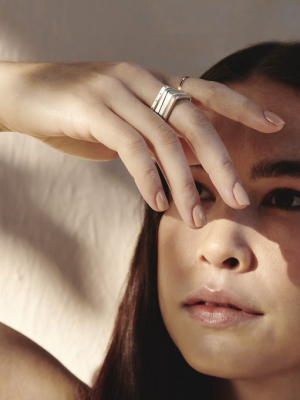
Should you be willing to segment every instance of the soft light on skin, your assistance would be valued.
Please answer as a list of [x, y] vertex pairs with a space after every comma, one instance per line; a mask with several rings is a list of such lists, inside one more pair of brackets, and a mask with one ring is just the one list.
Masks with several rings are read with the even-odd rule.
[[[298, 212], [288, 211], [266, 205], [268, 195], [275, 189], [287, 187], [300, 192], [300, 178], [274, 177], [250, 181], [249, 176], [252, 164], [262, 161], [283, 159], [300, 160], [300, 94], [283, 85], [272, 82], [265, 78], [257, 77], [243, 83], [232, 83], [227, 85], [265, 108], [277, 114], [287, 123], [280, 132], [269, 134], [261, 133], [213, 112], [206, 112], [226, 146], [252, 204], [241, 210], [234, 209], [225, 204], [205, 171], [191, 169], [194, 179], [205, 186], [201, 197], [208, 224], [200, 230], [191, 229], [183, 223], [174, 203], [170, 197], [170, 207], [162, 217], [159, 229], [158, 262], [158, 280], [159, 302], [164, 322], [172, 339], [189, 365], [199, 372], [221, 378], [216, 388], [216, 399], [258, 400], [273, 399], [295, 400], [299, 398], [300, 386], [300, 198], [295, 196], [292, 208], [299, 206]], [[264, 315], [257, 322], [241, 324], [225, 329], [207, 327], [191, 319], [181, 305], [190, 293], [203, 284], [213, 287], [228, 288], [249, 297]], [[225, 261], [232, 256], [240, 262], [234, 268]], [[278, 205], [273, 196], [267, 203]]]

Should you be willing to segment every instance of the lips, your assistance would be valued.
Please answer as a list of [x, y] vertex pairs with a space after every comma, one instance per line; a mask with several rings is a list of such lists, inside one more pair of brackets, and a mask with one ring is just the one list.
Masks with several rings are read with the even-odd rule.
[[216, 307], [220, 307], [231, 308], [251, 314], [258, 315], [264, 315], [257, 307], [253, 305], [251, 299], [246, 297], [245, 295], [241, 296], [235, 292], [222, 288], [215, 289], [211, 289], [205, 286], [202, 286], [189, 295], [185, 301], [181, 304], [185, 307], [190, 307], [199, 304], [203, 304], [210, 305]]
[[204, 305], [216, 307], [220, 307], [231, 308], [236, 310], [243, 311], [242, 309], [237, 307], [230, 304], [226, 304], [214, 303], [205, 301], [201, 301], [195, 304], [201, 305]]

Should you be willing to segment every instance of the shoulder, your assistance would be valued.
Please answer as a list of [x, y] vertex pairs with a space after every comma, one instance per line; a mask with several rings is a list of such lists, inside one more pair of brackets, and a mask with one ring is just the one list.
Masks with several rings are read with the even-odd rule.
[[68, 370], [54, 357], [39, 345], [10, 327], [0, 323], [0, 374], [1, 378], [0, 383], [0, 399], [23, 400], [87, 400], [89, 395], [90, 389], [85, 383], [81, 381]]

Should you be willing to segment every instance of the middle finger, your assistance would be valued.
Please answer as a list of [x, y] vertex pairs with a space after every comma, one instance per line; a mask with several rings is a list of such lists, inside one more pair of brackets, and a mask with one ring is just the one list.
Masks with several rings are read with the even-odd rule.
[[193, 177], [178, 136], [171, 126], [134, 96], [124, 85], [120, 83], [118, 90], [113, 92], [117, 95], [111, 95], [110, 104], [106, 104], [112, 111], [136, 129], [143, 137], [149, 149], [155, 156], [157, 162], [167, 182], [178, 210], [184, 222], [190, 227], [195, 228], [195, 207], [199, 206], [203, 214], [200, 198]]
[[[184, 102], [177, 103], [176, 126], [180, 131], [184, 131], [183, 137], [190, 147], [197, 158], [202, 164], [204, 169], [209, 175], [210, 179], [220, 194], [225, 203], [234, 208], [240, 208], [245, 206], [249, 200], [246, 193], [242, 187], [241, 180], [236, 170], [229, 154], [222, 140], [207, 115], [192, 103]], [[236, 200], [234, 194], [235, 186], [238, 182], [241, 186], [239, 193]], [[241, 201], [238, 204], [237, 200]]]

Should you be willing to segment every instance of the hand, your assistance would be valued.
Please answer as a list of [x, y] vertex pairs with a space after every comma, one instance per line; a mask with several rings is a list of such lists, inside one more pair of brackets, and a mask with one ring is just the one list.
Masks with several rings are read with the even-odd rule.
[[[0, 120], [9, 130], [23, 133], [33, 136], [59, 150], [75, 156], [93, 160], [111, 160], [120, 157], [135, 181], [144, 199], [154, 210], [162, 211], [169, 206], [158, 209], [157, 196], [162, 186], [153, 158], [157, 161], [170, 187], [174, 201], [184, 222], [194, 229], [193, 208], [201, 202], [189, 166], [196, 161], [202, 164], [225, 203], [234, 208], [244, 208], [236, 202], [233, 194], [233, 187], [237, 182], [241, 183], [239, 176], [222, 141], [209, 119], [203, 111], [211, 110], [259, 131], [267, 133], [276, 132], [283, 128], [267, 121], [262, 108], [245, 97], [222, 84], [194, 78], [186, 79], [183, 90], [192, 96], [194, 102], [184, 101], [177, 102], [169, 118], [167, 123], [150, 108], [163, 84], [177, 88], [182, 77], [163, 74], [157, 71], [147, 70], [136, 63], [122, 62], [109, 63], [105, 62], [81, 62], [77, 63], [0, 63], [0, 88], [5, 95], [0, 112]], [[214, 157], [204, 157], [204, 154], [214, 154]]]

